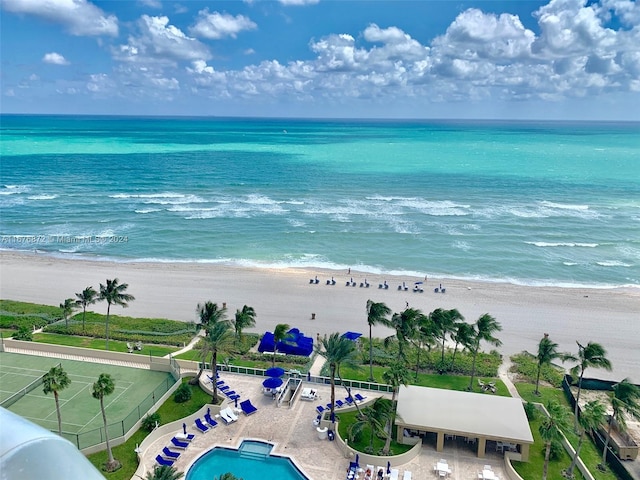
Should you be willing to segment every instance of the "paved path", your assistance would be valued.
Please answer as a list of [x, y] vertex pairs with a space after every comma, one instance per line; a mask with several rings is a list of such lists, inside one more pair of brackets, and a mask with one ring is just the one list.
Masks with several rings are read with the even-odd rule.
[[504, 358], [498, 370], [498, 375], [508, 389], [511, 396], [515, 398], [521, 398], [515, 386], [509, 377], [508, 372], [512, 365], [512, 361], [508, 358]]

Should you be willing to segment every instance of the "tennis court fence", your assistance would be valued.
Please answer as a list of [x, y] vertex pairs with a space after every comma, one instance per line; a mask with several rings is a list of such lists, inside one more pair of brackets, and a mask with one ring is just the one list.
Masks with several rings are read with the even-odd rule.
[[[7, 408], [14, 404], [29, 393], [44, 384], [44, 379], [48, 372], [47, 372], [29, 384], [0, 403], [0, 407]], [[60, 363], [53, 368], [61, 367], [61, 363]]]
[[[109, 440], [112, 441], [125, 436], [134, 426], [138, 421], [144, 417], [147, 413], [177, 381], [173, 375], [168, 375], [165, 380], [159, 385], [122, 420], [108, 425], [107, 428]], [[106, 442], [105, 427], [100, 427], [85, 432], [77, 433], [62, 432], [62, 436], [72, 442], [81, 450]]]

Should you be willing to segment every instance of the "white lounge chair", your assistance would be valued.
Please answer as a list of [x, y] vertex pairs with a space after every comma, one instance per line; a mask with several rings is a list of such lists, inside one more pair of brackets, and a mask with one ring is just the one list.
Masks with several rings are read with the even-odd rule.
[[406, 471], [405, 469], [403, 476], [403, 480], [412, 480], [412, 475], [411, 471]]
[[399, 476], [399, 470], [397, 469], [391, 469], [389, 476], [389, 480], [398, 480]]

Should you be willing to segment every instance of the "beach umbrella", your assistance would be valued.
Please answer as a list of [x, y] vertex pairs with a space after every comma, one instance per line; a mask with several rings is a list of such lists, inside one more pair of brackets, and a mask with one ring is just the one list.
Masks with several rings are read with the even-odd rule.
[[285, 371], [283, 368], [279, 367], [271, 367], [265, 371], [265, 375], [269, 377], [280, 377], [284, 375]]
[[387, 463], [387, 474], [389, 475], [391, 472], [391, 465], [389, 460]]
[[238, 408], [238, 399], [237, 395], [234, 399], [235, 404], [235, 408]]
[[311, 381], [311, 375], [310, 370], [307, 374], [307, 381]]
[[356, 466], [359, 466], [359, 454], [356, 454], [355, 461]]
[[269, 377], [263, 381], [263, 386], [267, 388], [276, 388], [282, 385], [284, 381], [280, 378], [274, 377]]
[[207, 410], [207, 415], [210, 415], [210, 407], [208, 407]]
[[187, 434], [187, 428], [186, 423], [183, 423], [183, 432], [186, 437]]

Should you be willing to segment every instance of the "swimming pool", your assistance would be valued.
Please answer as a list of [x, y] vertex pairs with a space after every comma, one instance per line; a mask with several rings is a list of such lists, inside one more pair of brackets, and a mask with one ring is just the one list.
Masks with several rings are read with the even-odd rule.
[[272, 478], [280, 480], [308, 480], [288, 458], [270, 455], [273, 445], [265, 442], [247, 440], [242, 442], [238, 450], [224, 447], [215, 447], [197, 460], [187, 472], [186, 480], [211, 480], [229, 471], [244, 480], [264, 480], [264, 478]]

